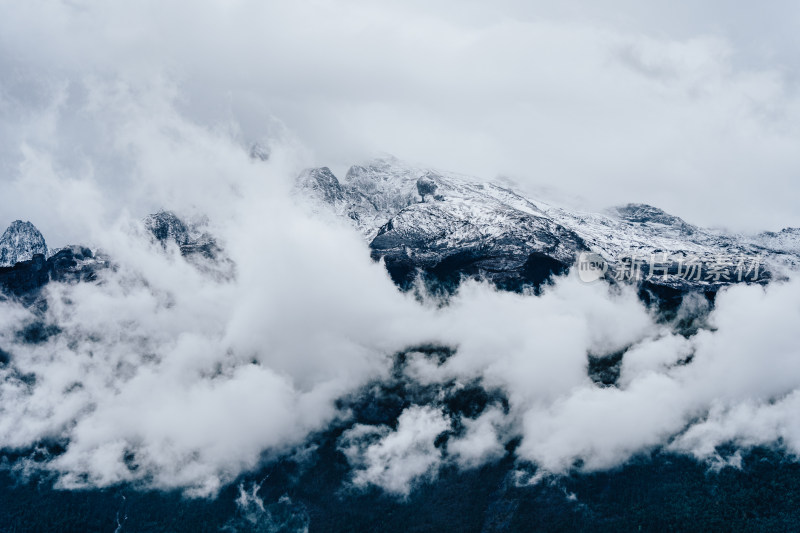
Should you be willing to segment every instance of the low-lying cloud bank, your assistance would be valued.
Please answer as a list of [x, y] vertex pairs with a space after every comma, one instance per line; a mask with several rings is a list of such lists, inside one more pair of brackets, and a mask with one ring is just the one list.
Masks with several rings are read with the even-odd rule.
[[[441, 315], [442, 337], [458, 343], [459, 351], [441, 366], [424, 357], [409, 362], [407, 373], [422, 384], [464, 382], [476, 378], [507, 393], [510, 407], [506, 412], [492, 408], [474, 419], [442, 418], [442, 413], [413, 406], [404, 412], [395, 431], [358, 427], [343, 439], [342, 447], [355, 469], [355, 485], [371, 482], [399, 495], [407, 494], [414, 474], [417, 480], [429, 478], [442, 465], [474, 466], [503, 455], [503, 446], [517, 436], [522, 438], [515, 452], [521, 463], [530, 463], [542, 473], [560, 474], [616, 468], [638, 454], [659, 450], [689, 454], [715, 465], [737, 465], [742, 450], [759, 445], [781, 448], [793, 457], [800, 453], [796, 412], [800, 382], [800, 359], [793, 327], [800, 318], [800, 285], [795, 281], [767, 287], [737, 286], [720, 294], [715, 309], [709, 317], [709, 327], [688, 338], [672, 333], [669, 327], [656, 325], [630, 294], [611, 294], [601, 285], [592, 290], [568, 277], [537, 299], [494, 293], [478, 285], [468, 285]], [[625, 348], [616, 387], [601, 387], [587, 376], [587, 353], [609, 354]], [[436, 424], [448, 429], [459, 420], [467, 423], [467, 431], [450, 439], [445, 454], [433, 445], [443, 430], [431, 436], [422, 430]], [[353, 437], [367, 435], [383, 430], [380, 441], [367, 441], [356, 455], [352, 450]], [[414, 454], [396, 452], [397, 442], [405, 442]]]
[[[45, 196], [55, 218], [85, 233], [89, 244], [104, 249], [118, 266], [103, 272], [97, 284], [49, 285], [43, 317], [10, 301], [0, 302], [0, 347], [11, 359], [0, 367], [0, 449], [23, 451], [10, 468], [54, 471], [62, 488], [134, 483], [144, 487], [185, 489], [189, 495], [207, 496], [271, 458], [290, 451], [333, 423], [351, 424], [337, 444], [353, 468], [352, 483], [359, 488], [374, 485], [403, 496], [446, 464], [468, 469], [503, 456], [507, 442], [520, 437], [517, 458], [552, 473], [609, 468], [658, 447], [715, 461], [719, 445], [779, 445], [800, 454], [800, 430], [796, 418], [800, 373], [796, 331], [800, 316], [800, 282], [732, 288], [720, 294], [705, 329], [686, 339], [655, 319], [631, 290], [564, 277], [538, 297], [498, 292], [483, 283], [469, 282], [445, 305], [398, 292], [380, 264], [372, 263], [365, 243], [346, 223], [315, 212], [291, 193], [292, 179], [305, 163], [302, 152], [284, 139], [273, 140], [268, 162], [253, 160], [231, 132], [210, 130], [184, 118], [164, 96], [142, 98], [118, 87], [102, 87], [93, 103], [107, 115], [106, 157], [127, 162], [124, 189], [130, 196], [131, 211], [110, 212], [106, 198], [120, 187], [108, 188], [90, 172], [77, 172], [38, 150], [27, 150], [16, 183], [33, 194], [55, 187], [59, 194]], [[402, 371], [410, 382], [433, 387], [478, 382], [505, 395], [506, 406], [492, 405], [473, 416], [448, 412], [435, 402], [407, 407], [395, 425], [358, 423], [336, 401], [391, 376], [394, 353], [423, 344], [449, 346], [457, 351], [443, 361], [411, 352]], [[161, 249], [144, 236], [136, 207], [155, 203], [206, 223], [236, 266], [235, 279], [219, 278], [185, 260], [175, 248]], [[588, 376], [588, 355], [602, 356], [624, 351], [617, 387], [601, 387]], [[34, 322], [44, 322], [48, 336], [33, 344], [18, 334]]]

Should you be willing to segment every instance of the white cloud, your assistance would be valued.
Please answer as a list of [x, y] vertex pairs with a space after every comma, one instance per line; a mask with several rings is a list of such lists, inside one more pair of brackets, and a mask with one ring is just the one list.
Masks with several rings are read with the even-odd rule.
[[[209, 215], [210, 227], [236, 265], [236, 280], [214, 279], [181, 258], [174, 248], [165, 253], [145, 239], [135, 215], [126, 210], [110, 215], [79, 199], [71, 205], [85, 221], [88, 238], [111, 256], [117, 268], [101, 272], [100, 284], [49, 285], [46, 321], [58, 325], [61, 332], [40, 345], [21, 344], [13, 334], [27, 317], [22, 310], [4, 303], [2, 312], [18, 318], [3, 322], [4, 348], [13, 354], [13, 367], [3, 368], [0, 446], [25, 448], [47, 438], [66, 439], [68, 450], [46, 466], [61, 473], [62, 486], [105, 486], [127, 480], [146, 480], [154, 486], [187, 488], [194, 494], [210, 494], [240, 473], [260, 465], [263, 453], [276, 453], [302, 441], [310, 431], [324, 428], [337, 415], [333, 400], [386, 371], [387, 356], [419, 336], [407, 322], [425, 313], [411, 297], [398, 293], [380, 264], [371, 262], [365, 243], [343, 223], [313, 218], [289, 198], [289, 183], [297, 169], [291, 151], [276, 144], [270, 163], [254, 163], [230, 135], [201, 128], [155, 103], [133, 100], [130, 112], [112, 113], [107, 148], [137, 155], [129, 174], [138, 178], [125, 184], [132, 206], [149, 198], [189, 216]], [[115, 199], [104, 185], [84, 177], [75, 177], [75, 187], [89, 198]], [[27, 176], [33, 185], [64, 184], [55, 164], [48, 173]], [[17, 378], [16, 374], [37, 376], [33, 386]]]
[[403, 496], [408, 496], [414, 482], [435, 477], [442, 460], [442, 450], [435, 445], [436, 437], [450, 428], [450, 422], [441, 410], [430, 406], [413, 406], [404, 410], [399, 417], [396, 430], [383, 426], [369, 426], [358, 424], [344, 433], [339, 442], [339, 449], [344, 453], [354, 470], [353, 483], [358, 486], [376, 485], [391, 493]]
[[488, 409], [475, 419], [464, 419], [465, 433], [461, 436], [448, 441], [448, 454], [462, 467], [466, 468], [479, 466], [492, 460], [501, 458], [505, 453], [502, 435], [506, 430], [507, 423], [503, 411], [493, 407]]

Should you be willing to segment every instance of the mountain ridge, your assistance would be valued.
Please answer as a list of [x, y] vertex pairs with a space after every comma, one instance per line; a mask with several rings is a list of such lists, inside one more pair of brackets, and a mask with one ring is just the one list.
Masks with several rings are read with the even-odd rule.
[[[800, 228], [744, 236], [701, 228], [651, 205], [630, 203], [597, 214], [569, 209], [524, 195], [505, 183], [479, 181], [461, 175], [408, 165], [395, 158], [381, 158], [350, 167], [341, 181], [328, 167], [305, 169], [296, 179], [295, 194], [310, 199], [315, 209], [326, 209], [346, 219], [362, 234], [375, 261], [383, 261], [392, 280], [401, 288], [410, 289], [420, 278], [448, 291], [454, 290], [464, 277], [484, 279], [505, 290], [537, 292], [549, 280], [577, 266], [582, 277], [586, 264], [599, 269], [588, 281], [603, 278], [612, 283], [627, 282], [656, 290], [717, 292], [723, 286], [738, 282], [761, 283], [783, 278], [800, 266]], [[108, 264], [106, 257], [98, 261], [96, 252], [77, 245], [50, 252], [41, 233], [30, 222], [14, 221], [1, 238], [0, 288], [17, 295], [36, 289], [52, 279], [94, 279], [96, 270]], [[143, 219], [144, 228], [164, 249], [172, 242], [189, 261], [217, 278], [229, 278], [235, 275], [235, 265], [224, 254], [214, 238], [195, 224], [187, 224], [170, 211], [160, 211]]]
[[697, 227], [652, 205], [632, 203], [612, 208], [603, 213], [584, 212], [556, 206], [515, 191], [505, 183], [489, 182], [427, 168], [417, 168], [389, 156], [352, 166], [341, 181], [326, 167], [303, 170], [296, 184], [297, 192], [352, 222], [368, 242], [374, 259], [383, 260], [396, 283], [407, 288], [419, 272], [437, 280], [455, 284], [463, 276], [485, 278], [502, 288], [518, 290], [528, 285], [536, 289], [554, 274], [570, 269], [585, 254], [597, 254], [608, 267], [602, 276], [610, 281], [632, 280], [677, 290], [716, 290], [725, 285], [739, 281], [762, 282], [784, 277], [800, 265], [800, 231], [787, 229], [780, 233], [743, 236]]

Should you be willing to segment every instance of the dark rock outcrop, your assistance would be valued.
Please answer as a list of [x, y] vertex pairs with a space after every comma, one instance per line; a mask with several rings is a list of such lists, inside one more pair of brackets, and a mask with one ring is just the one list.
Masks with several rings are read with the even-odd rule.
[[51, 281], [68, 282], [94, 281], [97, 277], [98, 270], [108, 267], [107, 261], [97, 258], [91, 250], [84, 247], [72, 246], [59, 250], [48, 259], [42, 254], [36, 254], [31, 260], [19, 262], [13, 267], [0, 267], [0, 292], [29, 301], [34, 300], [41, 288]]

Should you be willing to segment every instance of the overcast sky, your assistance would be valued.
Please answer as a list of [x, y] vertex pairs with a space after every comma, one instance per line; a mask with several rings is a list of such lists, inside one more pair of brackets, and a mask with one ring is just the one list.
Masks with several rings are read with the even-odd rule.
[[574, 197], [591, 210], [629, 201], [649, 202], [698, 224], [750, 231], [799, 226], [800, 104], [797, 87], [800, 39], [796, 30], [800, 8], [793, 2], [603, 2], [397, 2], [337, 1], [291, 2], [219, 1], [212, 2], [0, 1], [0, 173], [2, 226], [16, 218], [31, 219], [56, 241], [79, 237], [76, 230], [41, 211], [19, 179], [31, 171], [31, 153], [49, 159], [55, 180], [91, 176], [110, 198], [126, 198], [129, 209], [139, 209], [135, 199], [135, 155], [120, 147], [114, 115], [124, 108], [159, 105], [194, 123], [233, 135], [244, 145], [259, 139], [279, 137], [297, 145], [303, 164], [332, 166], [337, 173], [374, 154], [389, 153], [414, 163], [490, 178], [507, 175], [529, 190]]

